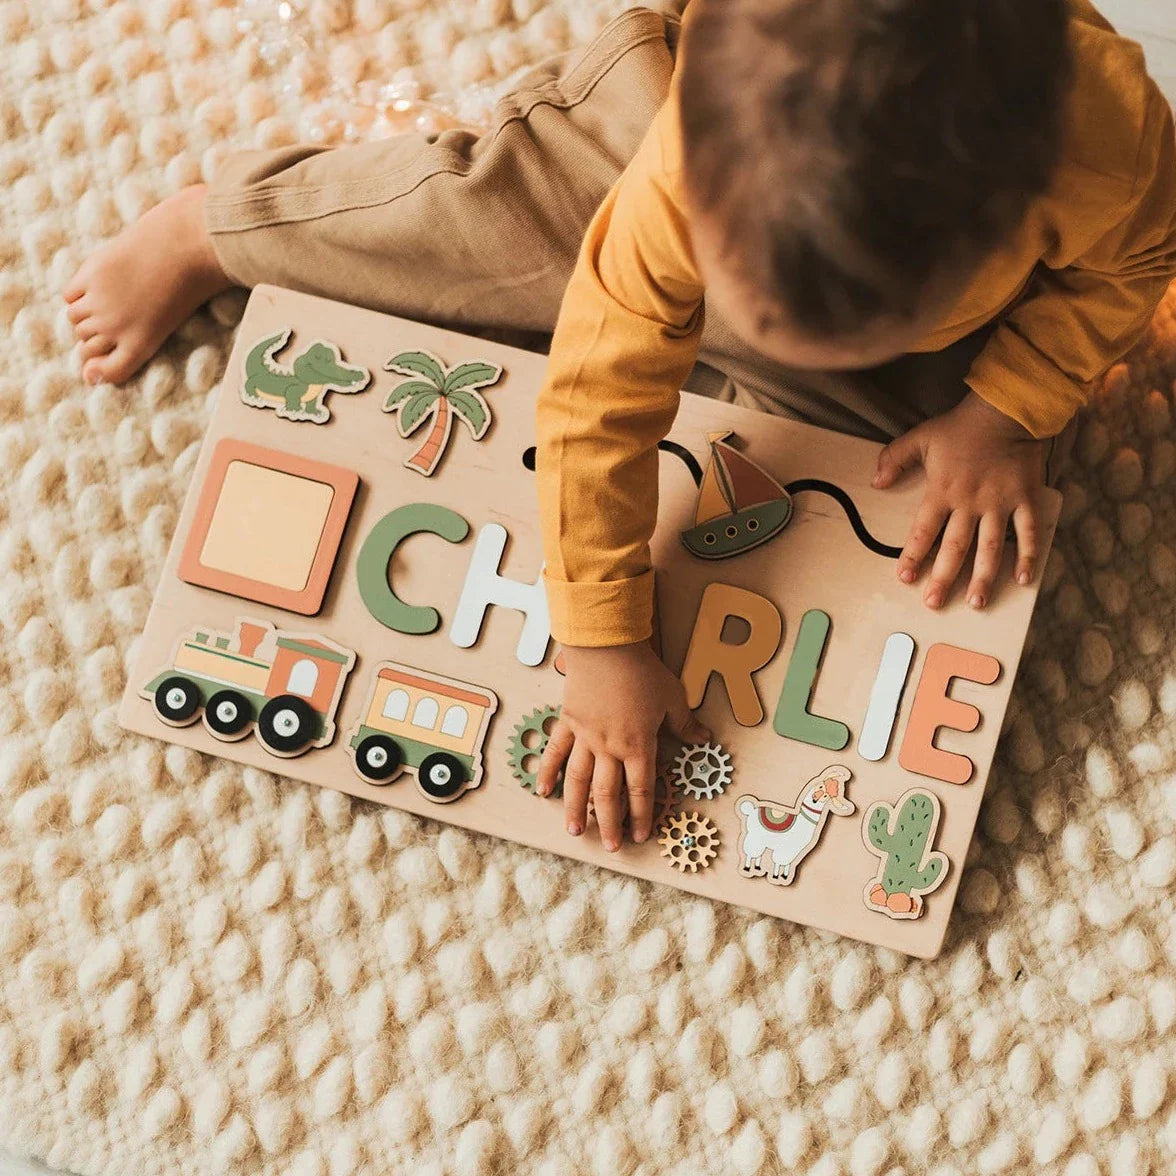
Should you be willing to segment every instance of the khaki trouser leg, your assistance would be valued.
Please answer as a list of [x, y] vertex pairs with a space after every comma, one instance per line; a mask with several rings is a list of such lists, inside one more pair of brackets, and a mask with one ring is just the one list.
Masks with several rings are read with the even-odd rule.
[[455, 129], [435, 136], [409, 134], [373, 143], [329, 149], [304, 146], [232, 156], [209, 191], [205, 217], [225, 272], [240, 286], [266, 282], [460, 329], [506, 328], [550, 333], [588, 221], [635, 151], [668, 91], [678, 24], [649, 10], [632, 10], [614, 21], [584, 54], [564, 56], [537, 68], [497, 107], [494, 129], [481, 136]]

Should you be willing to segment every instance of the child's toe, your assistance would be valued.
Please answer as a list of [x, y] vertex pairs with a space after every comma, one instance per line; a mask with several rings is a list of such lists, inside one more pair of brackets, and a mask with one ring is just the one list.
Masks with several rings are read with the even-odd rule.
[[114, 340], [102, 334], [95, 334], [90, 337], [80, 344], [80, 352], [83, 361], [94, 359], [107, 355], [114, 350], [116, 345]]
[[85, 268], [83, 265], [75, 274], [63, 291], [63, 298], [68, 303], [74, 303], [86, 293], [87, 287], [84, 275]]
[[143, 357], [133, 345], [125, 340], [119, 340], [108, 354], [88, 360], [83, 364], [83, 377], [90, 383], [94, 384], [102, 382], [121, 384], [130, 378], [143, 362]]
[[76, 325], [89, 315], [91, 311], [89, 300], [84, 297], [80, 296], [78, 298], [68, 301], [66, 313], [70, 322]]

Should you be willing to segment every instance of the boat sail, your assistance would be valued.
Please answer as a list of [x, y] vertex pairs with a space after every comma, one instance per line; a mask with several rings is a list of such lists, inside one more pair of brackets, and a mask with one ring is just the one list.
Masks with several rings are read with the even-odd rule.
[[729, 443], [734, 433], [730, 430], [708, 434], [711, 456], [699, 489], [694, 526], [681, 533], [682, 543], [692, 554], [705, 559], [724, 559], [744, 553], [770, 540], [786, 526], [792, 515], [792, 498], [777, 481]]

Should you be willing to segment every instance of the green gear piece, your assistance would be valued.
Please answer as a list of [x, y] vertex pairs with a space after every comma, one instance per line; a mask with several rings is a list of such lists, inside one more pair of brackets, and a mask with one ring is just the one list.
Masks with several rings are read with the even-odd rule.
[[[522, 718], [515, 727], [508, 745], [508, 761], [515, 777], [523, 787], [534, 792], [537, 784], [537, 773], [526, 769], [524, 765], [529, 756], [540, 757], [547, 746], [550, 736], [545, 727], [550, 721], [559, 717], [561, 708], [549, 706], [536, 709]], [[525, 740], [528, 734], [535, 734], [539, 738], [529, 747]], [[562, 778], [551, 795], [562, 796]]]

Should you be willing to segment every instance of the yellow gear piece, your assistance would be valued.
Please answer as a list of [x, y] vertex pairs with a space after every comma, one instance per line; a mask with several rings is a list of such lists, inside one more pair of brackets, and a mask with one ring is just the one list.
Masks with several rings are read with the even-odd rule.
[[710, 820], [695, 812], [676, 814], [662, 825], [658, 842], [662, 847], [662, 855], [670, 860], [671, 865], [680, 871], [693, 873], [706, 868], [717, 855], [720, 843], [718, 829]]

